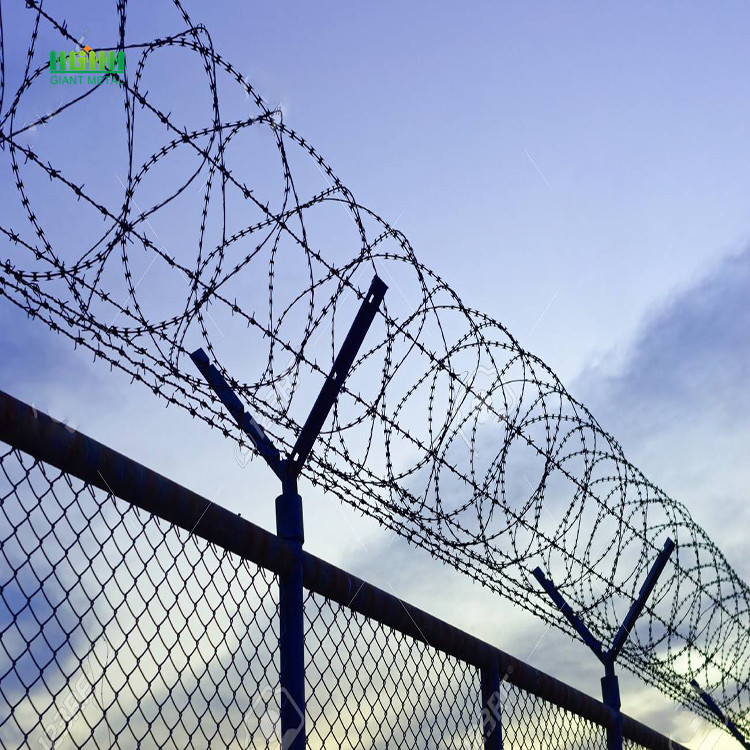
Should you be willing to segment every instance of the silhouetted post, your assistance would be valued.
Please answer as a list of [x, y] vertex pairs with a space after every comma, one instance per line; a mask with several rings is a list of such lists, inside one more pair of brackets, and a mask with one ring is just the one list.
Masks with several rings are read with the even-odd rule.
[[499, 663], [494, 659], [491, 665], [482, 667], [481, 672], [481, 724], [484, 750], [502, 750], [502, 706], [500, 686]]
[[305, 716], [304, 623], [302, 549], [304, 539], [302, 501], [297, 491], [296, 477], [282, 482], [282, 494], [276, 498], [276, 516], [277, 534], [288, 543], [294, 554], [294, 563], [292, 569], [279, 576], [279, 596], [280, 714], [282, 750], [302, 750], [305, 746]]
[[249, 437], [259, 453], [281, 481], [283, 493], [276, 498], [276, 515], [277, 535], [285, 540], [293, 554], [294, 562], [290, 570], [279, 576], [279, 658], [281, 750], [303, 750], [306, 746], [305, 711], [304, 596], [302, 554], [304, 535], [302, 501], [297, 489], [297, 479], [325, 421], [338, 396], [358, 351], [383, 299], [387, 286], [375, 276], [340, 349], [331, 369], [287, 459], [282, 459], [280, 453], [262, 428], [244, 408], [238, 397], [201, 348], [190, 355], [195, 365], [240, 427]]
[[713, 699], [707, 692], [700, 688], [699, 684], [692, 678], [691, 685], [714, 715], [716, 715], [738, 742], [746, 749], [750, 750], [750, 745], [734, 722], [728, 719]]
[[595, 638], [580, 618], [573, 611], [550, 579], [538, 567], [531, 572], [565, 617], [605, 667], [605, 674], [601, 681], [603, 703], [613, 710], [614, 719], [613, 724], [607, 726], [607, 750], [623, 750], [623, 736], [620, 691], [618, 681], [614, 668], [617, 657], [642, 611], [675, 546], [674, 542], [668, 537], [640, 590], [637, 598], [632, 604], [609, 649], [605, 650], [601, 642]]
[[622, 750], [623, 744], [623, 730], [622, 725], [621, 702], [619, 687], [619, 682], [614, 670], [614, 660], [609, 660], [605, 662], [605, 676], [601, 678], [602, 702], [614, 711], [614, 726], [607, 726], [607, 750]]

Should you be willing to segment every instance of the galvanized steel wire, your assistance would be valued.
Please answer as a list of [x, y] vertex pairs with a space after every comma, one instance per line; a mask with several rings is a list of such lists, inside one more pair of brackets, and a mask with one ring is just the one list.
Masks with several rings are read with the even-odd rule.
[[[502, 324], [469, 306], [417, 257], [405, 235], [359, 202], [314, 147], [286, 123], [281, 109], [267, 104], [240, 70], [216, 52], [208, 32], [174, 1], [176, 32], [143, 40], [128, 35], [128, 2], [117, 2], [116, 34], [105, 48], [126, 50], [124, 82], [79, 89], [43, 115], [23, 118], [46, 79], [49, 52], [37, 44], [40, 28], [64, 50], [79, 45], [66, 19], [29, 0], [31, 31], [25, 68], [13, 84], [2, 47], [2, 110], [0, 114], [0, 163], [15, 189], [18, 204], [1, 219], [7, 255], [2, 264], [0, 292], [11, 303], [165, 399], [244, 444], [243, 437], [193, 368], [187, 353], [201, 345], [279, 446], [290, 448], [374, 272], [392, 288], [304, 472], [305, 477], [475, 579], [563, 629], [568, 627], [527, 575], [540, 564], [601, 640], [610, 641], [666, 535], [678, 546], [622, 657], [633, 672], [706, 715], [688, 680], [695, 678], [746, 733], [750, 733], [750, 591], [683, 505], [667, 495], [626, 459], [620, 446], [538, 357], [525, 350]], [[120, 190], [88, 190], [76, 165], [58, 165], [46, 151], [48, 140], [64, 138], [72, 115], [85, 118], [94, 101], [118, 121], [106, 138], [125, 156]], [[164, 105], [152, 65], [170, 54], [196, 63], [206, 111], [182, 118]], [[189, 241], [170, 246], [154, 230], [161, 216], [165, 224], [178, 222]], [[83, 245], [61, 234], [59, 215], [72, 217], [92, 238]]]

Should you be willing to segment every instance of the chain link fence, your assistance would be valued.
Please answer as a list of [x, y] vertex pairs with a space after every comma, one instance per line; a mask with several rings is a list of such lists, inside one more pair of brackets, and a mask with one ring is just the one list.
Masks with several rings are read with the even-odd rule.
[[305, 604], [306, 621], [308, 741], [309, 747], [358, 748], [432, 748], [443, 750], [460, 750], [483, 747], [479, 721], [480, 693], [479, 671], [474, 667], [334, 602], [310, 593]]
[[276, 697], [272, 688], [277, 684], [277, 586], [274, 575], [257, 566], [13, 449], [1, 455], [2, 504], [0, 514], [2, 621], [0, 660], [0, 743], [5, 747], [266, 747], [256, 742], [265, 725], [252, 726], [251, 715], [267, 716]]
[[[278, 577], [285, 567], [283, 545], [272, 535], [82, 436], [14, 401], [13, 419], [5, 400], [2, 405], [2, 440], [0, 454], [0, 745], [5, 748], [282, 748], [291, 740], [280, 736]], [[367, 601], [387, 595], [362, 582], [346, 596], [334, 594], [345, 573], [310, 556], [306, 557], [305, 640], [306, 705], [298, 723], [309, 748], [370, 748], [481, 749], [487, 722], [501, 721], [504, 748], [606, 748], [602, 705], [492, 649], [515, 666], [505, 669], [494, 715], [482, 715], [481, 670], [476, 661], [477, 648], [493, 649], [392, 597], [379, 599], [382, 618]], [[628, 747], [680, 747], [627, 718]], [[538, 676], [529, 691], [531, 672]]]

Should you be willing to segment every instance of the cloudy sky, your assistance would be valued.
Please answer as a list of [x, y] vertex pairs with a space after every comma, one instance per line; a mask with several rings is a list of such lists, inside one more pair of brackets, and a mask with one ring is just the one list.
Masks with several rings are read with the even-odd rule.
[[[683, 501], [746, 581], [750, 576], [747, 557], [748, 491], [750, 328], [750, 169], [749, 5], [740, 3], [521, 4], [474, 3], [470, 9], [449, 3], [243, 3], [185, 7], [209, 28], [215, 45], [328, 161], [360, 200], [407, 234], [419, 258], [446, 279], [470, 305], [497, 318], [528, 348], [548, 363], [622, 445], [627, 456], [671, 496]], [[276, 485], [256, 462], [243, 466], [231, 444], [186, 415], [163, 404], [9, 308], [2, 310], [3, 389], [270, 529]], [[585, 649], [386, 533], [351, 509], [305, 486], [306, 547], [329, 560], [597, 696], [599, 669]], [[628, 713], [695, 746], [710, 747], [689, 720], [654, 692], [625, 677], [622, 704]], [[156, 24], [178, 25], [170, 4], [154, 7]], [[86, 34], [110, 35], [111, 25], [94, 18]], [[19, 65], [26, 37], [9, 35]], [[182, 96], [190, 97], [190, 79], [175, 82]]]

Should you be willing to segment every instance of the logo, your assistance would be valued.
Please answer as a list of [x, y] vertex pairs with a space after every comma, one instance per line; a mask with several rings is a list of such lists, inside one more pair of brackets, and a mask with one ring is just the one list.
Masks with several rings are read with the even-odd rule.
[[124, 80], [125, 62], [124, 50], [105, 50], [95, 51], [87, 45], [81, 50], [66, 52], [51, 51], [49, 68], [51, 84], [74, 84], [72, 85], [111, 83], [122, 85]]
[[103, 699], [104, 679], [105, 669], [116, 659], [116, 653], [105, 633], [101, 637], [94, 643], [88, 656], [82, 663], [77, 677], [68, 684], [68, 691], [56, 693], [53, 703], [45, 714], [44, 733], [38, 739], [39, 746], [44, 750], [51, 750], [55, 747], [59, 747], [64, 735], [70, 732], [77, 721], [83, 716], [83, 712], [92, 699], [96, 698], [95, 689], [99, 684], [101, 688], [98, 703]]
[[[298, 735], [305, 731], [305, 720], [304, 713], [285, 689], [281, 687], [274, 688], [267, 684], [258, 693], [250, 709], [244, 717], [244, 738], [240, 738], [242, 748], [262, 747], [274, 750], [288, 750]], [[287, 708], [292, 725], [285, 730], [282, 735], [280, 714], [282, 705]]]

